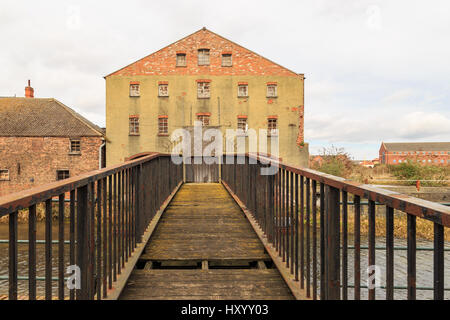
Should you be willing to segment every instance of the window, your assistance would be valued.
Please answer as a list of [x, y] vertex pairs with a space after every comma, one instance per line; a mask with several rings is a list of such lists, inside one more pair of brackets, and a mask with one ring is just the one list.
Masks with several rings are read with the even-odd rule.
[[225, 67], [231, 67], [232, 65], [232, 54], [230, 53], [224, 53], [226, 54], [222, 54], [222, 66]]
[[238, 116], [238, 120], [237, 124], [238, 134], [246, 134], [248, 129], [247, 121], [247, 117], [245, 116]]
[[396, 155], [396, 152], [393, 152], [394, 155]]
[[81, 147], [80, 140], [70, 140], [70, 153], [81, 153]]
[[238, 97], [248, 97], [248, 84], [244, 83], [240, 83], [242, 84], [238, 84]]
[[58, 181], [61, 180], [63, 180], [69, 178], [70, 176], [69, 170], [57, 170], [56, 173], [57, 173], [57, 177], [56, 177]]
[[209, 49], [199, 49], [198, 52], [198, 65], [209, 65], [210, 63], [210, 54]]
[[440, 162], [443, 163], [444, 163], [444, 159], [441, 159]]
[[210, 115], [206, 114], [198, 114], [197, 116], [197, 120], [202, 122], [202, 126], [209, 126], [210, 120]]
[[139, 97], [140, 95], [140, 84], [136, 82], [131, 82], [130, 85], [130, 97]]
[[167, 97], [169, 96], [168, 87], [168, 83], [166, 82], [160, 82], [158, 86], [158, 96], [161, 97]]
[[399, 163], [402, 163], [402, 160], [400, 158]]
[[159, 116], [158, 121], [158, 134], [163, 135], [167, 135], [168, 133], [168, 117], [166, 116]]
[[133, 115], [129, 117], [129, 134], [132, 135], [139, 135], [139, 116]]
[[394, 158], [393, 163], [396, 163], [398, 161], [395, 159]]
[[267, 97], [272, 98], [277, 97], [277, 84], [272, 83], [268, 83], [270, 84], [267, 84]]
[[186, 54], [184, 53], [177, 53], [176, 58], [176, 66], [179, 67], [185, 67], [187, 65], [186, 60]]
[[198, 83], [197, 81], [198, 97], [199, 98], [210, 98], [210, 83], [208, 82], [203, 82], [199, 81]]
[[9, 169], [0, 169], [0, 181], [3, 181], [10, 180], [9, 175]]
[[268, 134], [269, 136], [273, 135], [277, 135], [277, 118], [269, 118], [268, 121]]
[[430, 159], [427, 161], [430, 163], [433, 161]]
[[422, 160], [423, 163], [426, 163], [426, 160]]

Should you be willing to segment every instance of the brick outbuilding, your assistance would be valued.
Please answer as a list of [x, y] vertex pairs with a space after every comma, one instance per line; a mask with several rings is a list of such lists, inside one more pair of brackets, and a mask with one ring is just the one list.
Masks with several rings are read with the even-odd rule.
[[34, 91], [29, 84], [25, 89], [26, 97], [0, 97], [0, 196], [84, 173], [104, 166], [104, 134], [102, 129], [54, 98], [34, 98]]

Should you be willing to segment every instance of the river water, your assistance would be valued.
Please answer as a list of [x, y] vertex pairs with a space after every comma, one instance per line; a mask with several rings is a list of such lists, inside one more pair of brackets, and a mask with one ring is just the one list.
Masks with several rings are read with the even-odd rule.
[[[433, 251], [417, 251], [417, 287], [433, 287]], [[394, 257], [394, 285], [405, 287], [407, 283], [407, 250], [396, 250]], [[8, 280], [3, 278], [8, 277], [8, 244], [0, 244], [0, 295], [8, 294]], [[19, 260], [18, 267], [19, 277], [28, 277], [28, 244], [19, 244], [18, 254]], [[37, 265], [36, 269], [37, 277], [45, 277], [45, 244], [37, 244]], [[368, 263], [368, 250], [361, 248], [361, 286], [367, 285], [367, 276], [366, 272]], [[376, 250], [376, 265], [380, 266], [381, 274], [381, 285], [385, 286], [385, 250]], [[348, 248], [348, 281], [349, 285], [353, 285], [354, 273], [353, 274], [354, 256], [354, 249]], [[52, 259], [53, 277], [58, 277], [58, 244], [52, 245]], [[445, 251], [445, 287], [450, 289], [450, 251]], [[421, 290], [417, 289], [417, 299], [433, 299], [433, 290]], [[19, 224], [19, 239], [24, 240], [28, 239], [28, 224]], [[19, 295], [28, 295], [28, 280], [19, 280]], [[45, 227], [44, 223], [37, 223], [37, 240], [45, 240]], [[8, 239], [8, 224], [0, 224], [0, 239]], [[406, 290], [397, 288], [394, 292], [394, 299], [406, 299]], [[417, 240], [417, 247], [433, 248], [433, 242], [426, 240]], [[44, 296], [44, 287], [45, 281], [37, 280], [37, 296]], [[376, 299], [385, 299], [386, 294], [384, 289], [376, 288]], [[406, 247], [407, 244], [405, 239], [395, 239], [394, 244], [395, 247]], [[53, 240], [57, 239], [58, 232], [57, 221], [53, 222], [52, 237]], [[68, 252], [69, 254], [69, 247], [66, 243], [65, 248], [65, 267], [69, 266]], [[376, 246], [381, 247], [385, 246], [385, 238], [376, 238]], [[69, 240], [69, 225], [65, 222], [65, 240]], [[367, 299], [367, 289], [361, 288], [361, 299]], [[57, 282], [53, 280], [53, 296], [57, 296]], [[367, 238], [361, 237], [361, 246], [368, 246]], [[348, 293], [349, 299], [353, 299], [353, 289], [350, 287]], [[450, 290], [445, 290], [445, 299], [450, 299]], [[348, 245], [353, 247], [353, 239], [349, 235]], [[450, 242], [445, 242], [445, 248], [450, 250]], [[318, 258], [320, 248], [318, 243]], [[66, 296], [69, 290], [65, 288]], [[320, 270], [319, 265], [317, 270]]]

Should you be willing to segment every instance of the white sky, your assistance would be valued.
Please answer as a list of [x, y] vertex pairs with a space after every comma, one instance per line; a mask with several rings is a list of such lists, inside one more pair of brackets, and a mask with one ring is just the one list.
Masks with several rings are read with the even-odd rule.
[[228, 0], [220, 4], [216, 1], [50, 1], [36, 1], [2, 0], [0, 7], [0, 96], [23, 96], [27, 79], [31, 79], [37, 97], [55, 97], [101, 126], [105, 124], [105, 89], [104, 76], [193, 32], [204, 26], [288, 68], [305, 75], [305, 140], [310, 143], [310, 152], [315, 153], [324, 146], [342, 146], [357, 159], [376, 158], [381, 141], [450, 141], [450, 0], [418, 1], [317, 0], [313, 1], [240, 1]]

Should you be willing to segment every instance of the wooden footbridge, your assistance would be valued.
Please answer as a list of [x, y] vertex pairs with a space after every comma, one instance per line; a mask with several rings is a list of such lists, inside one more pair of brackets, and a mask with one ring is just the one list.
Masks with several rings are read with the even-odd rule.
[[[118, 165], [0, 198], [0, 216], [9, 215], [9, 258], [8, 295], [9, 299], [178, 299], [356, 299], [366, 297], [371, 300], [380, 298], [380, 287], [372, 286], [366, 287], [362, 280], [361, 246], [361, 198], [368, 201], [367, 265], [377, 265], [375, 227], [377, 217], [374, 204], [385, 206], [386, 234], [382, 240], [385, 244], [383, 299], [394, 299], [394, 252], [394, 209], [405, 216], [408, 222], [406, 282], [407, 299], [415, 299], [418, 288], [416, 284], [416, 218], [428, 220], [434, 227], [433, 266], [429, 287], [435, 299], [444, 299], [444, 230], [450, 226], [450, 209], [444, 206], [382, 189], [378, 189], [307, 169], [290, 166], [269, 158], [256, 155], [225, 155], [214, 165], [184, 163], [178, 166], [166, 154], [153, 154]], [[36, 213], [41, 207], [45, 214], [45, 266], [43, 275], [37, 272], [36, 242]], [[18, 233], [18, 212], [25, 212], [28, 216], [28, 233]], [[28, 244], [26, 261], [19, 261], [18, 248], [25, 237]], [[53, 239], [52, 226], [57, 223], [57, 239]], [[353, 231], [348, 226], [349, 216], [353, 218]], [[349, 247], [354, 251], [349, 265]], [[353, 236], [349, 244], [349, 230]]]

